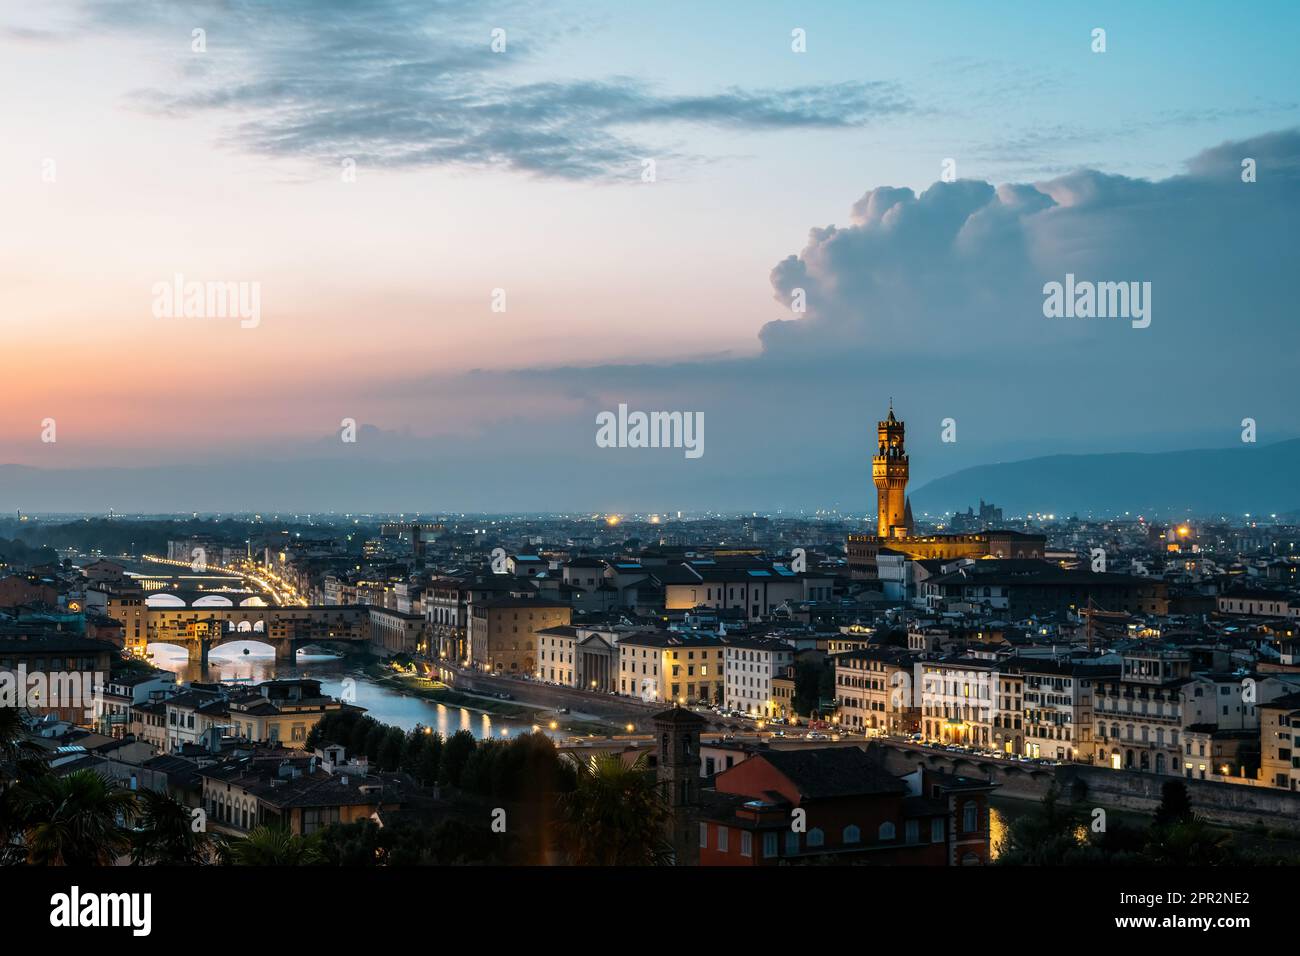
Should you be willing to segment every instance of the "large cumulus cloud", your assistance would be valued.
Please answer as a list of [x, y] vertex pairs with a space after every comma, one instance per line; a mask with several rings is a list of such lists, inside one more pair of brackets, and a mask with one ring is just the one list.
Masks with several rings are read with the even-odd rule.
[[[778, 263], [770, 275], [776, 300], [786, 306], [804, 289], [807, 313], [768, 323], [760, 332], [766, 354], [777, 356], [841, 353], [846, 347], [874, 355], [925, 354], [951, 350], [1032, 362], [1035, 348], [1071, 347], [1102, 357], [1175, 351], [1184, 359], [1213, 361], [1223, 347], [1260, 352], [1299, 345], [1286, 263], [1294, 254], [1300, 182], [1300, 131], [1290, 130], [1214, 147], [1190, 160], [1185, 174], [1154, 182], [1084, 169], [1043, 183], [994, 185], [978, 181], [939, 182], [917, 195], [910, 190], [880, 186], [854, 203], [848, 225], [813, 228], [803, 251]], [[1067, 274], [1096, 281], [1150, 281], [1153, 285], [1153, 325], [1137, 331], [1120, 322], [1044, 319], [1042, 285]], [[1256, 161], [1257, 181], [1242, 181], [1242, 160]]]

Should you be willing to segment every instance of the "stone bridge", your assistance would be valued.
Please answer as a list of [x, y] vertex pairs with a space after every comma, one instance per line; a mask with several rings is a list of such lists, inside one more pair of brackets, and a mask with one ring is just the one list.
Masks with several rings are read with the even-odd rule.
[[881, 756], [887, 769], [896, 773], [909, 773], [922, 764], [928, 769], [964, 776], [990, 780], [998, 785], [1000, 795], [1037, 799], [1046, 793], [1056, 776], [1058, 767], [942, 750], [890, 739], [873, 739], [867, 745], [868, 751]]
[[324, 606], [317, 607], [252, 605], [228, 606], [212, 605], [192, 606], [148, 606], [140, 612], [145, 619], [140, 640], [134, 640], [134, 628], [127, 626], [128, 648], [138, 653], [144, 649], [141, 645], [165, 643], [187, 647], [190, 659], [206, 663], [210, 649], [235, 641], [250, 640], [268, 644], [274, 648], [278, 661], [292, 661], [303, 646], [319, 643], [369, 644], [371, 640], [370, 610], [368, 605]]

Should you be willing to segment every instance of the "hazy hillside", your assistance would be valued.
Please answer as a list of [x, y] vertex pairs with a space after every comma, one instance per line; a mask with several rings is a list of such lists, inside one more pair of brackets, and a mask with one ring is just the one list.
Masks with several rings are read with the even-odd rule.
[[1132, 453], [1051, 456], [967, 468], [924, 485], [912, 493], [914, 511], [964, 510], [982, 498], [1001, 506], [1007, 514], [1043, 511], [1059, 513], [1084, 512], [1110, 513], [1151, 510], [1230, 514], [1288, 512], [1300, 505], [1300, 439], [1266, 445], [1243, 444], [1237, 447], [1148, 454]]

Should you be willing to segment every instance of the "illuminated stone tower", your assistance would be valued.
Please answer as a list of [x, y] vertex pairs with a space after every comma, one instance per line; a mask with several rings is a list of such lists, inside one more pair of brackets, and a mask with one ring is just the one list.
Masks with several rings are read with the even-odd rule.
[[895, 418], [891, 400], [887, 419], [878, 423], [878, 450], [872, 461], [873, 480], [878, 490], [878, 537], [889, 538], [911, 535], [912, 530], [910, 507], [905, 493], [909, 475], [909, 464], [904, 441], [904, 423]]

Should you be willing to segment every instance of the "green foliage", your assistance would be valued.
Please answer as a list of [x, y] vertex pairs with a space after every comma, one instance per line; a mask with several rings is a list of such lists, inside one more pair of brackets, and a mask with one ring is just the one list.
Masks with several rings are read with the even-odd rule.
[[796, 663], [794, 692], [791, 706], [798, 715], [806, 717], [811, 716], [818, 710], [821, 700], [835, 697], [834, 669], [817, 660], [806, 657]]
[[580, 768], [575, 789], [559, 797], [563, 841], [573, 863], [583, 865], [662, 865], [671, 862], [671, 847], [665, 837], [671, 813], [652, 772], [648, 771], [644, 753], [629, 766], [619, 754], [592, 755]]
[[383, 735], [377, 754], [376, 763], [379, 770], [385, 772], [395, 772], [399, 770], [407, 736], [399, 727], [387, 727]]
[[419, 754], [418, 760], [414, 774], [417, 781], [424, 786], [433, 786], [438, 782], [444, 746], [444, 741], [441, 735], [437, 734], [425, 735], [425, 743]]
[[131, 836], [131, 858], [134, 865], [201, 865], [211, 862], [214, 854], [213, 843], [205, 832], [195, 832], [191, 809], [165, 793], [148, 790], [139, 793], [139, 812], [135, 830]]
[[460, 787], [462, 776], [471, 756], [476, 749], [477, 743], [472, 734], [466, 730], [460, 730], [449, 738], [443, 747], [439, 777], [439, 782], [455, 787]]
[[8, 828], [20, 837], [26, 849], [26, 862], [38, 865], [112, 865], [129, 848], [130, 840], [119, 824], [134, 817], [138, 806], [135, 794], [118, 787], [91, 770], [79, 770], [62, 777], [47, 774], [20, 780], [5, 793], [5, 816]]
[[1234, 844], [1231, 832], [1207, 824], [1192, 812], [1186, 786], [1180, 779], [1167, 780], [1162, 787], [1162, 801], [1146, 829], [1110, 819], [1102, 831], [1093, 830], [1091, 815], [1061, 804], [1055, 783], [1046, 795], [1038, 812], [1019, 817], [1010, 825], [998, 849], [997, 865], [1213, 866], [1276, 864], [1298, 864], [1296, 853], [1274, 847], [1264, 851], [1244, 849]]
[[320, 846], [321, 841], [319, 834], [306, 837], [295, 835], [284, 827], [263, 825], [255, 828], [244, 838], [230, 841], [227, 848], [229, 862], [237, 866], [298, 866], [317, 865], [326, 861]]
[[1190, 822], [1194, 819], [1187, 787], [1183, 781], [1175, 779], [1164, 781], [1162, 788], [1162, 800], [1155, 813], [1154, 825], [1160, 827], [1169, 827]]

